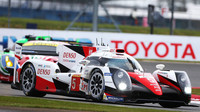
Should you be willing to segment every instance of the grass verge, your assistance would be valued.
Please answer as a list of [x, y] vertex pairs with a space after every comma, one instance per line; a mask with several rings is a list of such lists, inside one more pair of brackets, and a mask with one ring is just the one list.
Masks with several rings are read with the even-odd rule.
[[[136, 108], [129, 108], [125, 107], [111, 106], [101, 105], [95, 104], [79, 103], [64, 101], [59, 101], [43, 99], [38, 98], [24, 97], [18, 97], [4, 96], [0, 96], [0, 106], [8, 106], [21, 107], [38, 108], [43, 108], [60, 109], [70, 110], [87, 111], [104, 112], [169, 112], [170, 111], [165, 110], [148, 109]], [[171, 110], [170, 112], [173, 112]]]
[[[70, 23], [71, 22], [61, 21], [44, 20], [40, 19], [34, 19], [16, 18], [11, 18], [10, 28], [26, 28], [26, 24], [29, 23], [33, 23], [37, 24], [38, 29], [43, 29], [60, 30], [65, 30]], [[122, 32], [127, 33], [136, 33], [149, 34], [150, 30], [150, 28], [146, 27], [137, 26], [123, 25], [119, 25], [120, 28]], [[198, 30], [189, 30], [179, 29], [175, 29], [174, 31], [174, 35], [179, 35], [196, 36], [200, 36], [200, 31]], [[169, 28], [154, 28], [154, 34], [170, 35], [170, 31]], [[72, 26], [75, 27], [79, 27], [80, 29], [87, 28], [92, 28], [92, 24], [90, 23], [83, 23], [77, 22]], [[0, 28], [7, 28], [8, 26], [8, 18], [6, 17], [0, 17]], [[115, 29], [115, 26], [112, 24], [99, 24], [98, 28]]]
[[192, 89], [192, 94], [199, 95], [200, 95], [200, 89]]

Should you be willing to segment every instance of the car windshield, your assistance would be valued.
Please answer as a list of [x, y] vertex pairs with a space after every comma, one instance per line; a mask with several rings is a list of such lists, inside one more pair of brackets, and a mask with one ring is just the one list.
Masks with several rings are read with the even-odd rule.
[[127, 71], [132, 71], [136, 70], [143, 71], [143, 70], [140, 64], [133, 58], [111, 58], [95, 57], [89, 57], [86, 59], [90, 61], [91, 62], [87, 65], [103, 66], [107, 66], [110, 67], [119, 68], [123, 69]]
[[107, 59], [107, 62], [105, 64], [106, 66], [111, 67], [115, 67], [116, 68], [117, 67], [123, 69], [127, 71], [131, 71], [138, 70], [142, 71], [141, 67], [140, 69], [140, 66], [136, 65], [140, 63], [133, 63], [136, 61], [131, 61], [131, 60], [127, 58], [125, 59]]
[[26, 54], [41, 55], [56, 56], [57, 56], [56, 49], [56, 47], [54, 46], [40, 45], [34, 45], [32, 46], [23, 46], [22, 49], [22, 54]]

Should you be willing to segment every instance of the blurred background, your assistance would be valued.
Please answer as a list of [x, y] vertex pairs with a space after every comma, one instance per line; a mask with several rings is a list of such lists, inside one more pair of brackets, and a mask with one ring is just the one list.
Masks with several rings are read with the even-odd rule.
[[134, 33], [150, 33], [150, 26], [148, 15], [148, 7], [149, 5], [153, 6], [153, 22], [154, 34], [163, 34], [186, 35], [199, 36], [200, 24], [200, 0], [0, 0], [0, 28], [19, 28], [42, 29], [69, 30], [78, 30], [115, 32]]

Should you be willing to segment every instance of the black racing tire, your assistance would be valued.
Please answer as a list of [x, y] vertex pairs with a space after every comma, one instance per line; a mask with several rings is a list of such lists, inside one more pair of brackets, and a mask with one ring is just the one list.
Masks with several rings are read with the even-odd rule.
[[30, 64], [25, 65], [25, 67], [22, 71], [21, 82], [21, 86], [23, 91], [26, 96], [42, 97], [46, 95], [46, 93], [38, 91], [35, 89], [36, 81], [36, 74], [35, 69], [33, 65], [29, 63]]
[[159, 103], [162, 107], [167, 108], [177, 108], [183, 105], [179, 104], [181, 103], [168, 102], [161, 102]]
[[99, 102], [103, 100], [104, 91], [104, 87], [105, 83], [102, 72], [98, 69], [96, 69], [91, 72], [91, 76], [89, 82], [89, 92], [91, 97], [93, 101], [95, 101]]

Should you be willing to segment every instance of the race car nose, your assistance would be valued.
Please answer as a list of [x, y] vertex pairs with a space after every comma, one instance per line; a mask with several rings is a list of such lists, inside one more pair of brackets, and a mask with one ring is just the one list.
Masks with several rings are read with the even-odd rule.
[[139, 84], [140, 85], [145, 88], [149, 89], [151, 91], [156, 95], [162, 96], [160, 95], [164, 94], [162, 92], [162, 90], [158, 83], [152, 75], [148, 73], [137, 74], [133, 72], [130, 72], [128, 73], [130, 77], [134, 80], [136, 80]]

